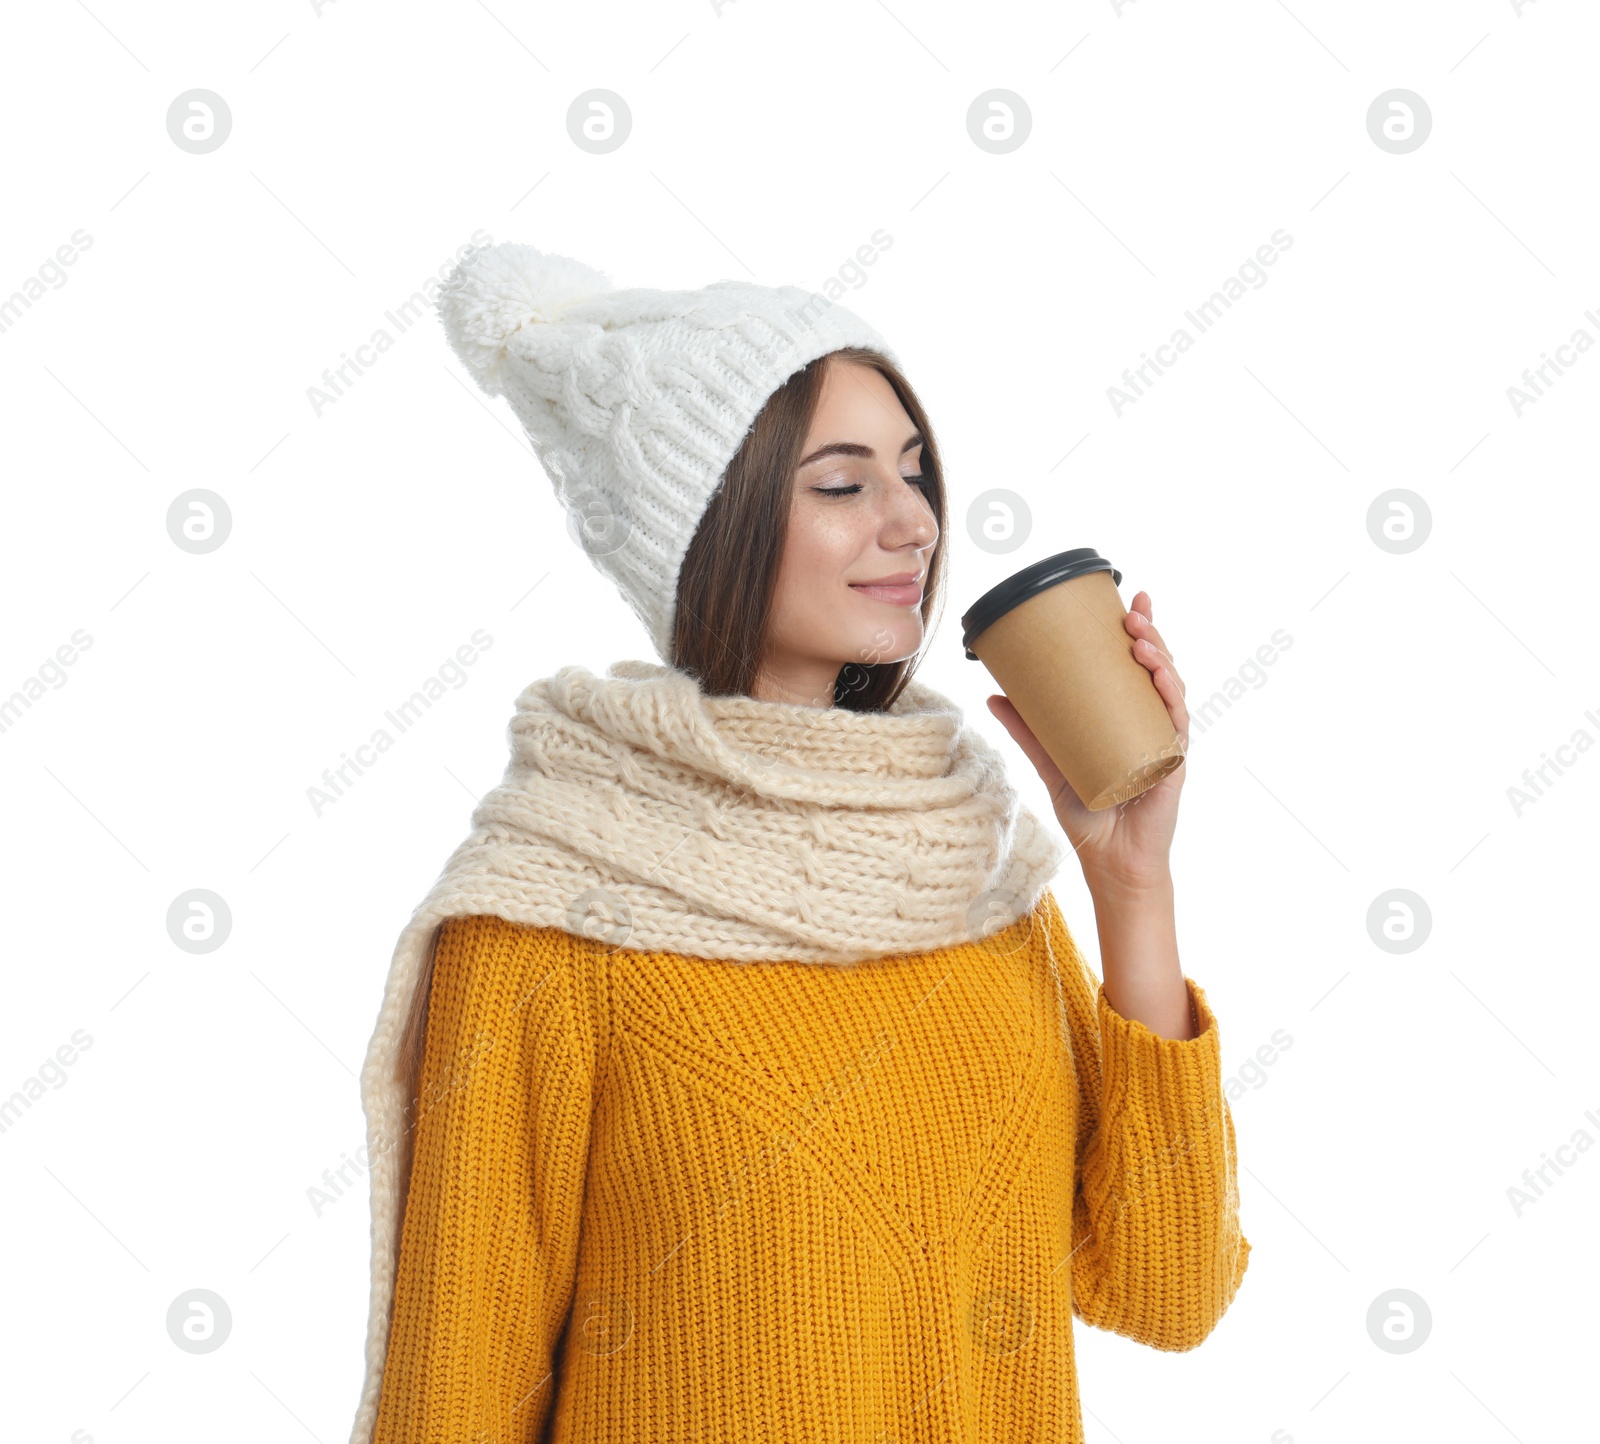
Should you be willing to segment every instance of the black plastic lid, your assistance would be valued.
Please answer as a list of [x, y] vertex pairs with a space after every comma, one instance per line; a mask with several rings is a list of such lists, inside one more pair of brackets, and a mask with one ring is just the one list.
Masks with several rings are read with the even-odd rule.
[[1033, 564], [1012, 575], [981, 596], [962, 617], [963, 634], [962, 642], [966, 657], [971, 660], [979, 660], [971, 648], [972, 642], [994, 622], [1023, 602], [1054, 585], [1085, 574], [1100, 571], [1111, 571], [1114, 583], [1120, 586], [1123, 575], [1091, 547], [1082, 547], [1060, 553]]

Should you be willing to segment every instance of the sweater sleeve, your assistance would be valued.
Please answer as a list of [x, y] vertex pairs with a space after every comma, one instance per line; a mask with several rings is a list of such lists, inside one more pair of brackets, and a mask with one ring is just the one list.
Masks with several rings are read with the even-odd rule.
[[373, 1444], [424, 1444], [482, 1439], [527, 1444], [542, 1437], [555, 1395], [554, 1356], [571, 1307], [591, 1115], [594, 1056], [581, 942], [556, 929], [522, 927], [488, 915], [445, 920], [437, 942], [415, 1112], [414, 1153], [402, 1227], [389, 1342]]
[[1246, 1270], [1251, 1247], [1240, 1228], [1234, 1126], [1222, 1088], [1219, 1030], [1201, 987], [1184, 977], [1201, 1031], [1190, 1040], [1167, 1038], [1117, 1013], [1074, 941], [1052, 894], [1042, 903], [1047, 936], [1064, 992], [1077, 1082], [1076, 1184], [1072, 1208], [1072, 1311], [1086, 1322], [1162, 1350], [1192, 1350], [1208, 1336], [1230, 1304]]

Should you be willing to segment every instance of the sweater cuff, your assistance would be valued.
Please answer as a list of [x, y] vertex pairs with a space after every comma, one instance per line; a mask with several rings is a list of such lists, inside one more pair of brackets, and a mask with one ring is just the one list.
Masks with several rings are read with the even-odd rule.
[[1222, 1094], [1219, 1028], [1201, 986], [1185, 975], [1184, 981], [1199, 1032], [1191, 1040], [1160, 1036], [1137, 1020], [1125, 1018], [1110, 1004], [1102, 982], [1096, 993], [1104, 1072], [1103, 1107], [1112, 1116], [1132, 1106], [1159, 1130], [1165, 1143], [1186, 1152], [1220, 1122]]

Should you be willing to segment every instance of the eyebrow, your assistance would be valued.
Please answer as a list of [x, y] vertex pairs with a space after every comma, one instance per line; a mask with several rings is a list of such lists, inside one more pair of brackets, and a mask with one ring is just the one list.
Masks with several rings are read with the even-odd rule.
[[[803, 467], [815, 461], [834, 455], [842, 455], [872, 459], [876, 454], [872, 448], [861, 443], [847, 442], [835, 442], [823, 446], [802, 459], [797, 465]], [[925, 441], [923, 435], [919, 431], [913, 433], [900, 448], [900, 455]]]

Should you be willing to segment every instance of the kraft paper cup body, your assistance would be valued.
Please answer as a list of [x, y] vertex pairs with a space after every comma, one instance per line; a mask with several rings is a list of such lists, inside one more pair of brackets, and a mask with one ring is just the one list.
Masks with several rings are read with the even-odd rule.
[[1182, 764], [1182, 744], [1148, 669], [1133, 656], [1133, 641], [1122, 624], [1126, 613], [1110, 570], [1089, 572], [1046, 587], [997, 618], [971, 641], [970, 647], [1014, 705], [1087, 808], [1097, 810], [1134, 798]]

